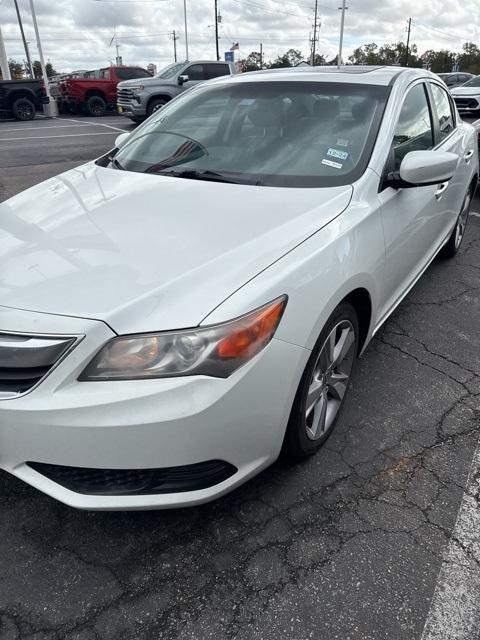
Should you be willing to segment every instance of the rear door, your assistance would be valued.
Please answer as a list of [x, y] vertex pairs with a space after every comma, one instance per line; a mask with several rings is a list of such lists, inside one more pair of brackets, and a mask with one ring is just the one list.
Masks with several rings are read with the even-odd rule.
[[[453, 153], [459, 156], [459, 160], [456, 172], [450, 181], [439, 186], [437, 193], [438, 213], [441, 218], [441, 229], [444, 237], [453, 229], [469, 186], [470, 164], [474, 157], [474, 149], [468, 145], [468, 138], [464, 136], [464, 131], [458, 119], [457, 113], [452, 99], [445, 89], [434, 81], [429, 81], [428, 88], [431, 96], [436, 145], [436, 149]], [[444, 191], [439, 194], [440, 188]]]
[[205, 64], [207, 71], [208, 75], [210, 79], [223, 76], [230, 75], [230, 68], [228, 63], [217, 63]]

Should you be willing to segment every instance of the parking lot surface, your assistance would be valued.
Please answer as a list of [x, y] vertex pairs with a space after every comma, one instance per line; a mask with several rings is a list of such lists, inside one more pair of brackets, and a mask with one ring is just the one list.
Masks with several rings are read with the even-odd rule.
[[[480, 625], [480, 456], [477, 444], [480, 389], [480, 204], [477, 198], [461, 252], [452, 262], [436, 261], [382, 329], [358, 363], [344, 414], [329, 441], [315, 457], [294, 466], [281, 461], [236, 491], [212, 504], [188, 510], [112, 513], [79, 512], [61, 505], [3, 472], [0, 476], [0, 634], [2, 640], [184, 639], [297, 640], [478, 640]], [[125, 118], [110, 116], [101, 119], [77, 118], [0, 123], [0, 201], [30, 185], [97, 156], [109, 149], [119, 131], [134, 128]]]

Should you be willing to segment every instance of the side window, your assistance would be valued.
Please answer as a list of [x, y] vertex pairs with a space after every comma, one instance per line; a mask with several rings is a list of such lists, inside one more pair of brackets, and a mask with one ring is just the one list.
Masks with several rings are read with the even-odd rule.
[[396, 127], [394, 135], [393, 144], [395, 166], [395, 170], [399, 169], [401, 162], [406, 154], [412, 151], [425, 150], [433, 149], [434, 143], [433, 132], [429, 106], [424, 84], [418, 84], [409, 91], [404, 101]]
[[103, 69], [98, 72], [98, 78], [101, 79], [109, 80], [110, 78], [109, 69]]
[[189, 67], [184, 71], [182, 75], [188, 75], [190, 81], [208, 80], [208, 76], [203, 64], [194, 64]]
[[230, 75], [230, 70], [228, 64], [208, 64], [204, 66], [206, 66], [209, 78], [214, 78], [227, 75]]
[[441, 143], [455, 128], [455, 118], [449, 98], [446, 92], [439, 86], [433, 83], [430, 85], [432, 91], [434, 103], [436, 108], [436, 116], [439, 133], [439, 138], [438, 142]]

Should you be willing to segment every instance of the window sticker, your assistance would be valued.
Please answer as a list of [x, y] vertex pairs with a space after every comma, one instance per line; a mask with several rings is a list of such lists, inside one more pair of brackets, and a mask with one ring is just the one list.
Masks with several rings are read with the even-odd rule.
[[327, 159], [322, 159], [321, 164], [338, 169], [342, 169], [343, 165], [340, 163], [335, 162]]
[[349, 155], [347, 151], [343, 151], [332, 148], [328, 148], [327, 155], [341, 160], [345, 160], [347, 159]]
[[349, 143], [349, 140], [340, 138], [338, 138], [336, 144], [339, 146], [344, 147], [348, 147]]

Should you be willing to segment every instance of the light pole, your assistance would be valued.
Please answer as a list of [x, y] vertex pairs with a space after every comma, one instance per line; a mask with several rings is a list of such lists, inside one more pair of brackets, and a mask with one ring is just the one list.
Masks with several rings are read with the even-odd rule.
[[2, 78], [5, 80], [11, 80], [11, 76], [7, 58], [1, 29], [0, 26], [0, 69], [2, 73]]
[[215, 16], [215, 31], [216, 51], [216, 58], [218, 62], [220, 59], [219, 51], [218, 30], [218, 13], [217, 0], [214, 0]]
[[339, 7], [342, 13], [341, 16], [340, 37], [339, 46], [339, 52], [337, 62], [338, 69], [341, 66], [342, 62], [343, 39], [344, 32], [344, 28], [345, 12], [348, 8], [346, 5], [346, 0], [342, 0], [342, 7]]
[[185, 38], [185, 44], [186, 60], [187, 62], [189, 57], [188, 48], [188, 39], [187, 18], [187, 11], [186, 0], [184, 0], [184, 18]]
[[48, 99], [48, 104], [47, 115], [51, 117], [58, 117], [58, 111], [56, 103], [52, 98], [50, 91], [50, 87], [45, 65], [44, 60], [35, 12], [33, 0], [29, 0], [30, 2], [31, 13], [37, 44], [42, 72], [45, 87], [45, 91]]
[[15, 7], [20, 30], [24, 46], [26, 56], [27, 60], [29, 74], [32, 79], [34, 78], [33, 69], [31, 61], [27, 42], [26, 40], [20, 13], [18, 5], [18, 0], [14, 0]]

